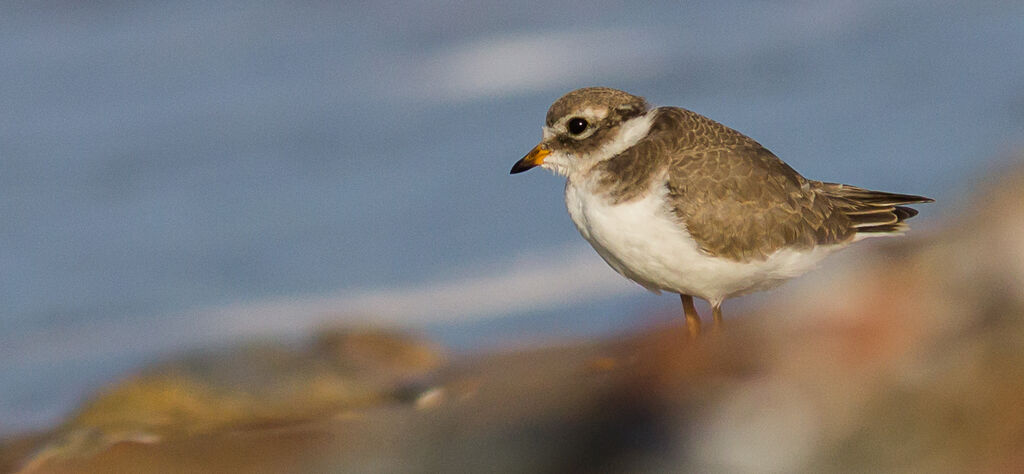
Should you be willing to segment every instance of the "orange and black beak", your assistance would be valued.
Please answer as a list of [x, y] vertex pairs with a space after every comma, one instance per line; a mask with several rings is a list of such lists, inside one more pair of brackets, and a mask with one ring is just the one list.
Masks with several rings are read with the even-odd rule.
[[520, 173], [528, 170], [536, 166], [543, 164], [545, 156], [546, 157], [552, 152], [542, 144], [538, 144], [525, 156], [514, 164], [510, 172], [510, 174]]

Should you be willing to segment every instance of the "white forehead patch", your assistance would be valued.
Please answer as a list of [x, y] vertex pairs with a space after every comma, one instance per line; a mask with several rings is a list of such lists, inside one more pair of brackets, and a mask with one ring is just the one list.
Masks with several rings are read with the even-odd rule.
[[556, 135], [556, 131], [552, 127], [544, 126], [542, 129], [542, 141], [548, 141]]

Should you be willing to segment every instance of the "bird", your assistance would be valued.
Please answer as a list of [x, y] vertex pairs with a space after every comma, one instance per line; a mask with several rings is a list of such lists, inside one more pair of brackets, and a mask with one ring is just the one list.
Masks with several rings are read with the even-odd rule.
[[723, 327], [721, 305], [725, 299], [772, 288], [811, 270], [825, 257], [867, 237], [900, 235], [909, 228], [905, 222], [919, 212], [907, 205], [934, 202], [923, 196], [875, 191], [855, 186], [807, 179], [750, 137], [698, 113], [679, 107], [650, 105], [643, 97], [607, 87], [588, 87], [568, 92], [549, 107], [540, 143], [513, 165], [509, 174], [517, 174], [539, 166], [567, 178], [564, 191], [566, 208], [578, 231], [612, 269], [650, 291], [679, 293], [688, 334], [694, 338], [701, 333], [701, 319], [694, 306], [694, 296], [705, 300], [711, 305], [714, 330]]

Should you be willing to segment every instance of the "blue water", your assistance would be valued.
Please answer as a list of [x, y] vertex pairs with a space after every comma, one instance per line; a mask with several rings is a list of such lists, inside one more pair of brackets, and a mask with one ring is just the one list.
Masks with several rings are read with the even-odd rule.
[[[653, 103], [685, 106], [746, 132], [809, 177], [937, 197], [921, 219], [952, 209], [990, 167], [1024, 143], [1024, 2], [836, 2], [668, 2], [638, 6], [630, 2], [604, 2], [584, 8], [545, 2], [368, 4], [212, 2], [91, 2], [6, 7], [0, 19], [0, 354], [0, 432], [47, 425], [109, 378], [176, 348], [186, 349], [202, 335], [167, 340], [150, 327], [199, 308], [379, 287], [398, 288], [492, 268], [512, 258], [581, 244], [561, 204], [561, 181], [540, 171], [509, 177], [508, 167], [537, 142], [546, 107], [568, 89], [605, 84], [646, 96]], [[545, 318], [564, 318], [570, 330], [599, 308], [655, 308], [675, 303], [639, 292], [605, 301], [502, 314], [512, 322], [433, 325], [431, 331], [457, 345], [535, 335]], [[128, 349], [105, 343], [97, 327], [123, 327], [140, 341]], [[604, 315], [594, 326], [611, 330], [624, 322]]]

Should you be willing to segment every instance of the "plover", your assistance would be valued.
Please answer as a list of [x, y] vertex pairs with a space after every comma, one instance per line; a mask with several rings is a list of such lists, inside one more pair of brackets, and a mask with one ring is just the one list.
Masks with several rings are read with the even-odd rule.
[[853, 186], [806, 179], [755, 140], [697, 113], [678, 107], [651, 107], [644, 98], [610, 88], [595, 87], [575, 90], [558, 99], [548, 110], [541, 142], [511, 168], [512, 175], [539, 166], [566, 177], [565, 200], [568, 212], [580, 233], [615, 271], [653, 292], [679, 293], [689, 334], [700, 334], [700, 319], [692, 303], [695, 296], [710, 302], [715, 327], [721, 326], [721, 303], [728, 298], [773, 287], [812, 269], [822, 258], [863, 238], [899, 234], [908, 228], [904, 222], [918, 213], [905, 205], [933, 201], [926, 197], [875, 191]]

